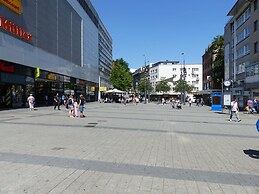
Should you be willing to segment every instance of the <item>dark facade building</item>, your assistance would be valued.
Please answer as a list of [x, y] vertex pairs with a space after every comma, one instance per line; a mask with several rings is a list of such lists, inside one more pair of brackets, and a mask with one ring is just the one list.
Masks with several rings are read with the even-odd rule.
[[[57, 92], [61, 95], [68, 95], [73, 94], [76, 98], [81, 94], [85, 94], [87, 102], [97, 100], [101, 62], [100, 51], [101, 53], [100, 45], [102, 40], [100, 37], [100, 30], [105, 28], [89, 0], [55, 0], [33, 1], [28, 0], [16, 1], [7, 0], [0, 4], [0, 108], [16, 108], [25, 106], [27, 97], [31, 93], [35, 96], [37, 105], [50, 105], [53, 101], [53, 97]], [[109, 39], [109, 59], [112, 59], [112, 41], [106, 29], [104, 34], [106, 34], [105, 41]], [[111, 61], [106, 66], [111, 66]]]

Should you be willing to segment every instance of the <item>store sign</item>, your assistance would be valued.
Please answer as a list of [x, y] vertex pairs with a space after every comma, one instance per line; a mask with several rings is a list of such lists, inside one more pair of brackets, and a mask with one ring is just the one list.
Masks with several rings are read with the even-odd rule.
[[23, 13], [22, 12], [22, 5], [21, 0], [0, 0], [0, 4], [1, 3], [13, 11], [19, 14]]
[[47, 78], [47, 79], [52, 80], [56, 80], [56, 74], [52, 73], [48, 73]]
[[11, 72], [9, 73], [14, 73], [14, 65], [6, 65], [4, 61], [0, 61], [0, 71]]
[[32, 37], [31, 33], [25, 32], [23, 28], [10, 21], [11, 20], [4, 19], [4, 17], [0, 15], [0, 29], [4, 29], [5, 31], [9, 32], [15, 36], [16, 36], [25, 40], [30, 41], [31, 41]]
[[35, 71], [35, 78], [39, 78], [40, 76], [40, 68], [36, 68]]
[[107, 91], [107, 87], [100, 87], [99, 90], [100, 92], [104, 92]]

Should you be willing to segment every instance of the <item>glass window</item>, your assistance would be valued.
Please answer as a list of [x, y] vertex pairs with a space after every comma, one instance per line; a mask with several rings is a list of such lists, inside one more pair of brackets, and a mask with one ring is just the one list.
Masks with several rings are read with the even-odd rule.
[[237, 29], [239, 27], [244, 23], [250, 18], [251, 12], [250, 8], [248, 8], [237, 20]]
[[258, 51], [258, 42], [255, 42], [254, 45], [254, 53], [257, 53]]
[[256, 32], [258, 28], [258, 23], [257, 19], [254, 23], [254, 32]]
[[258, 6], [258, 0], [255, 0], [254, 3], [254, 11], [257, 10]]

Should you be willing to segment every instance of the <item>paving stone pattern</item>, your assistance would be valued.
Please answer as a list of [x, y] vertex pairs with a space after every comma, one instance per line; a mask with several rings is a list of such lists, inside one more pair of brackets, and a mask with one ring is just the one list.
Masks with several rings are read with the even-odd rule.
[[229, 116], [228, 111], [220, 112], [210, 112], [210, 107], [184, 106], [182, 110], [172, 109], [169, 104], [163, 105], [153, 103], [136, 105], [108, 104], [94, 102], [86, 104], [86, 118], [69, 118], [67, 110], [63, 106], [61, 111], [55, 110], [51, 107], [40, 107], [34, 111], [23, 109], [0, 111], [0, 193], [6, 194], [35, 193], [43, 194], [48, 193], [84, 193], [94, 194], [98, 193], [159, 194], [177, 193], [182, 194], [230, 194], [234, 193], [247, 194], [259, 193], [259, 134], [256, 130], [255, 124], [259, 115], [240, 113], [241, 122], [228, 122]]

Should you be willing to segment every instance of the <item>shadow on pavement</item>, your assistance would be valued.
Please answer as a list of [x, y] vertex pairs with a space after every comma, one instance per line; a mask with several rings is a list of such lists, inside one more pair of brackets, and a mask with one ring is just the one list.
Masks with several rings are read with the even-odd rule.
[[243, 150], [244, 153], [250, 157], [255, 159], [259, 159], [259, 151], [257, 150], [247, 149], [249, 150]]

